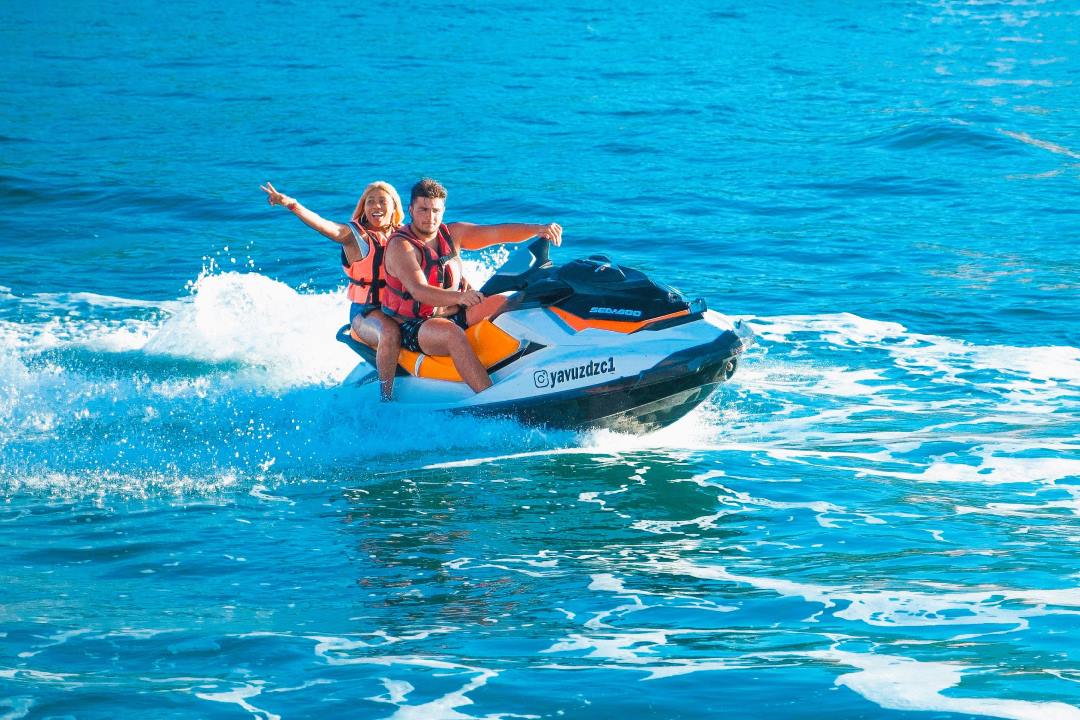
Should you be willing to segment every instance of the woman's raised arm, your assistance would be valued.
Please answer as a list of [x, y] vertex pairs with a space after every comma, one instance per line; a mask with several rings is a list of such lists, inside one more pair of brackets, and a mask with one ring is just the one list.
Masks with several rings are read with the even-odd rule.
[[352, 237], [351, 229], [346, 225], [333, 222], [325, 219], [318, 214], [302, 205], [294, 198], [288, 196], [276, 190], [272, 183], [268, 182], [260, 188], [267, 193], [269, 205], [281, 205], [298, 217], [304, 223], [326, 237], [339, 243], [344, 243]]

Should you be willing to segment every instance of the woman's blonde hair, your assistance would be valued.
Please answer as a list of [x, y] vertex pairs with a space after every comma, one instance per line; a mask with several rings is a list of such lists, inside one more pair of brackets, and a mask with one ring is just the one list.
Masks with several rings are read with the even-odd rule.
[[366, 200], [371, 193], [377, 190], [385, 191], [391, 198], [393, 205], [390, 220], [392, 228], [400, 227], [404, 221], [404, 212], [400, 196], [393, 186], [384, 181], [375, 181], [366, 186], [359, 200], [352, 216], [352, 220], [363, 225], [365, 221], [364, 214], [364, 208]]

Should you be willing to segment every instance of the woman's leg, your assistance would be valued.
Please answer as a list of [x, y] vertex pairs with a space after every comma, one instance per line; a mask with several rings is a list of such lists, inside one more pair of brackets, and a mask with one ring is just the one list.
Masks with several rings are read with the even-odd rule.
[[418, 335], [419, 344], [424, 353], [430, 355], [449, 355], [462, 378], [475, 392], [481, 392], [492, 385], [491, 379], [469, 343], [463, 330], [455, 323], [444, 318], [432, 318], [423, 322]]
[[376, 347], [376, 367], [380, 383], [381, 397], [385, 400], [392, 400], [393, 386], [401, 344], [400, 327], [397, 322], [387, 316], [380, 310], [374, 310], [365, 317], [354, 317], [353, 327], [364, 342]]

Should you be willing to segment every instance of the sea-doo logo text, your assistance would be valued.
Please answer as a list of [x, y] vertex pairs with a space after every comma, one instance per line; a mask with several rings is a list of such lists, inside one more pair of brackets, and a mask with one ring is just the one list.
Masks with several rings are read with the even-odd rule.
[[642, 311], [622, 308], [593, 307], [588, 311], [592, 314], [601, 314], [632, 317], [637, 318], [642, 316]]
[[615, 372], [613, 356], [604, 361], [591, 361], [580, 365], [567, 368], [551, 369], [539, 369], [534, 372], [534, 385], [538, 388], [554, 388], [558, 385], [566, 382], [595, 377], [604, 374], [611, 374]]

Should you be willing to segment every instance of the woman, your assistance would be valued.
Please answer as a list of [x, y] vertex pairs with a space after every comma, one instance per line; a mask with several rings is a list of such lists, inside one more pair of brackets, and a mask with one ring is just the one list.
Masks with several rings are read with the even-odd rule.
[[278, 191], [268, 182], [260, 188], [267, 192], [269, 205], [282, 205], [317, 232], [342, 245], [342, 263], [344, 272], [349, 278], [350, 322], [354, 331], [364, 342], [376, 347], [376, 366], [380, 382], [381, 397], [385, 400], [391, 399], [401, 339], [399, 325], [380, 310], [380, 293], [384, 285], [382, 266], [383, 255], [387, 239], [403, 223], [404, 213], [400, 197], [394, 188], [386, 182], [376, 181], [365, 187], [348, 225], [326, 220], [294, 199]]

